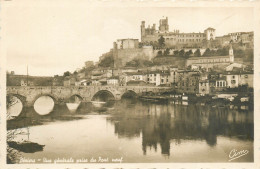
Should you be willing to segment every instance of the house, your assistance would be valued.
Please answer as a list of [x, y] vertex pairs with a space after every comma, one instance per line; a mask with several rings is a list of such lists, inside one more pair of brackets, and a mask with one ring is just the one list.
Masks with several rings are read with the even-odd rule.
[[252, 71], [250, 72], [242, 72], [239, 77], [239, 84], [240, 86], [245, 85], [246, 85], [251, 88], [253, 88], [253, 82], [254, 76]]
[[223, 91], [227, 88], [227, 84], [226, 77], [224, 76], [220, 76], [222, 77], [213, 78], [215, 79], [210, 79], [209, 83], [210, 89], [210, 93], [214, 93], [216, 92]]
[[194, 94], [199, 93], [199, 85], [200, 75], [198, 71], [197, 71], [183, 70], [185, 71], [180, 71], [178, 72], [179, 76], [178, 85], [178, 91], [182, 93], [187, 93]]
[[34, 84], [32, 81], [28, 80], [26, 80], [22, 79], [21, 82], [21, 86], [33, 86]]
[[75, 86], [76, 79], [73, 77], [66, 77], [64, 81], [64, 86]]
[[230, 71], [232, 72], [228, 72], [226, 73], [227, 87], [230, 88], [235, 88], [243, 85], [247, 85], [248, 87], [253, 88], [253, 72], [251, 71], [248, 72], [244, 71]]
[[111, 78], [107, 79], [107, 85], [115, 85], [113, 86], [119, 85], [119, 77], [115, 76], [113, 77], [109, 77]]
[[52, 85], [55, 86], [63, 86], [64, 85], [63, 82], [63, 77], [61, 76], [56, 75], [56, 77], [55, 75], [53, 81]]
[[241, 68], [242, 69], [246, 67], [246, 66], [240, 63], [233, 63], [231, 64], [227, 66], [226, 66], [225, 70], [228, 71], [233, 71], [234, 68]]
[[169, 71], [170, 69], [170, 80], [169, 78], [170, 83], [174, 86], [177, 86], [178, 80], [178, 69], [179, 71], [178, 67], [170, 67]]
[[158, 85], [161, 85], [166, 86], [164, 85], [169, 86], [171, 85], [170, 78], [171, 76], [169, 71], [162, 71], [159, 73], [160, 77], [160, 84]]
[[157, 74], [160, 72], [156, 71], [149, 71], [151, 72], [147, 72], [147, 83], [153, 84], [156, 85], [156, 82], [159, 81], [155, 79], [157, 78], [160, 76], [157, 77]]
[[210, 92], [209, 80], [200, 80], [199, 83], [199, 94], [203, 95], [211, 93]]
[[126, 72], [125, 75], [125, 81], [126, 83], [131, 80], [141, 81], [145, 81], [146, 83], [147, 78], [146, 73], [140, 72]]

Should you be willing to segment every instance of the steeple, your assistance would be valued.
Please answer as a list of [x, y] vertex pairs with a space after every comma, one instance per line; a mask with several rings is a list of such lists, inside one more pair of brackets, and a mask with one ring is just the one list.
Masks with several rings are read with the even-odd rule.
[[229, 55], [231, 64], [232, 63], [234, 62], [234, 56], [233, 51], [232, 44], [230, 44]]

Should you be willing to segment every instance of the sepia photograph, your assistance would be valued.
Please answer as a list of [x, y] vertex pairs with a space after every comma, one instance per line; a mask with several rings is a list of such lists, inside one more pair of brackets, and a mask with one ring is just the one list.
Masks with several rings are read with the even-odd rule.
[[6, 164], [57, 164], [126, 163], [252, 163], [256, 162], [254, 150], [254, 50], [255, 28], [254, 19], [255, 15], [253, 7], [188, 7], [125, 6], [121, 5], [114, 6], [105, 4], [99, 5], [91, 1], [76, 4], [69, 1], [62, 3], [51, 3], [38, 2], [24, 3], [12, 0], [5, 7], [5, 36], [6, 58], [6, 74], [6, 148]]

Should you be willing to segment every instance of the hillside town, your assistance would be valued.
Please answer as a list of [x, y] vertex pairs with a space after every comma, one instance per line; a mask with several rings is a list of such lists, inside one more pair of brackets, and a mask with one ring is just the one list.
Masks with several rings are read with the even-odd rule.
[[145, 21], [141, 21], [141, 40], [132, 38], [118, 39], [113, 43], [110, 51], [101, 55], [98, 62], [86, 61], [84, 67], [71, 72], [67, 71], [62, 76], [56, 75], [53, 77], [40, 77], [21, 75], [16, 75], [13, 71], [7, 73], [7, 86], [100, 86], [104, 85], [123, 86], [166, 86], [171, 87], [178, 93], [194, 94], [205, 95], [226, 92], [253, 91], [253, 54], [254, 48], [253, 44], [254, 32], [233, 32], [222, 36], [216, 37], [216, 29], [209, 27], [202, 32], [192, 33], [182, 33], [178, 30], [169, 31], [168, 19], [167, 17], [160, 20], [158, 30], [156, 24], [146, 27]]

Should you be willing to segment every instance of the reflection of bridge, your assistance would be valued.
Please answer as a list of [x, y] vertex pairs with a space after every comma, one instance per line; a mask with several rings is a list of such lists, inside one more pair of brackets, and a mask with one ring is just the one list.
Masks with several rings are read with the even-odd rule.
[[11, 95], [15, 96], [21, 100], [24, 106], [33, 106], [34, 103], [39, 97], [44, 96], [48, 96], [52, 97], [55, 102], [55, 103], [59, 103], [68, 101], [72, 96], [77, 96], [83, 100], [81, 101], [83, 101], [87, 102], [92, 100], [94, 96], [101, 92], [106, 92], [112, 95], [115, 99], [116, 100], [120, 100], [122, 96], [126, 93], [130, 92], [139, 95], [144, 92], [148, 92], [159, 93], [166, 92], [172, 90], [172, 88], [168, 87], [143, 86], [74, 86], [70, 87], [58, 86], [34, 86], [22, 87], [20, 86], [10, 87], [11, 86], [7, 87], [7, 95]]

